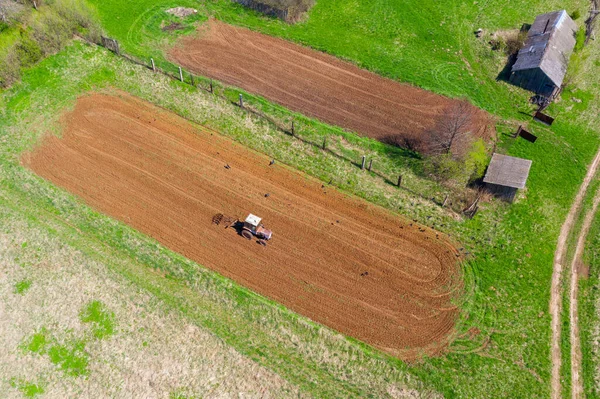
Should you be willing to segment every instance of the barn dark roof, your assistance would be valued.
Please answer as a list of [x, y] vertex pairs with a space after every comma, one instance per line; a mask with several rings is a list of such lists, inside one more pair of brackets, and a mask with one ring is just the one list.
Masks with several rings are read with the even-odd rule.
[[566, 73], [569, 57], [576, 43], [575, 35], [577, 28], [576, 24], [570, 17], [565, 10], [539, 15], [528, 32], [527, 38], [523, 47], [518, 54], [517, 60], [512, 69], [513, 72], [535, 68], [540, 68], [552, 81], [557, 87], [561, 86]]
[[497, 185], [515, 188], [524, 188], [528, 177], [532, 162], [533, 161], [494, 153], [484, 178], [484, 182]]

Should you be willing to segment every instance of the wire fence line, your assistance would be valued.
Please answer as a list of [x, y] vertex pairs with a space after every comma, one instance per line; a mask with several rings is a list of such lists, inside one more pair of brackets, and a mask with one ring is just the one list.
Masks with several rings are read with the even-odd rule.
[[[441, 207], [450, 209], [461, 214], [464, 210], [460, 203], [458, 209], [454, 202], [450, 200], [450, 192], [439, 192], [427, 195], [414, 189], [407, 187], [406, 182], [402, 174], [391, 175], [377, 170], [372, 158], [367, 160], [367, 156], [363, 155], [357, 159], [353, 159], [343, 154], [336, 152], [329, 144], [330, 135], [325, 135], [317, 142], [301, 136], [301, 130], [298, 123], [294, 118], [286, 125], [258, 109], [253, 108], [244, 98], [244, 94], [233, 88], [212, 79], [195, 75], [168, 63], [166, 67], [172, 67], [171, 71], [160, 67], [152, 57], [149, 63], [122, 51], [117, 40], [102, 36], [100, 43], [93, 43], [84, 38], [80, 38], [90, 44], [98, 45], [108, 50], [132, 63], [186, 84], [190, 85], [197, 89], [211, 94], [268, 123], [277, 130], [298, 140], [328, 153], [335, 157], [377, 176], [390, 185], [394, 186], [422, 199]], [[235, 101], [223, 93], [218, 92], [220, 87], [223, 91], [231, 90], [240, 95]], [[254, 97], [248, 95], [249, 99]]]

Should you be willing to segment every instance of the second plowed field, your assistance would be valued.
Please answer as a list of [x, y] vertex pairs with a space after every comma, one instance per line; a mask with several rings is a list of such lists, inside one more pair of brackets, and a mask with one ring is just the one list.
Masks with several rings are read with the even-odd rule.
[[[425, 150], [432, 144], [430, 135], [425, 132], [447, 129], [439, 127], [442, 118], [447, 118], [454, 111], [458, 101], [382, 77], [324, 53], [283, 40], [242, 28], [211, 20], [200, 28], [197, 36], [184, 37], [169, 52], [169, 56], [173, 61], [198, 74], [210, 77], [260, 95], [293, 110], [318, 119], [385, 142], [405, 145], [405, 140], [410, 140]], [[470, 121], [463, 130], [470, 130], [474, 135], [487, 138], [491, 133], [490, 120], [487, 113], [470, 105], [460, 110], [471, 114]]]
[[[269, 159], [251, 151], [211, 131], [195, 126], [168, 112], [124, 94], [117, 96], [94, 94], [79, 99], [74, 109], [62, 117], [63, 137], [47, 136], [39, 148], [23, 157], [23, 162], [38, 174], [82, 198], [89, 205], [153, 237], [167, 247], [217, 272], [318, 322], [400, 357], [410, 358], [420, 349], [431, 354], [443, 347], [451, 333], [459, 310], [451, 302], [461, 291], [457, 252], [443, 235], [400, 218], [383, 209], [344, 194], [279, 164], [269, 165]], [[266, 226], [274, 231], [273, 239], [264, 247], [241, 237], [234, 229], [212, 224], [212, 217], [218, 213], [244, 218], [249, 213], [261, 215]]]

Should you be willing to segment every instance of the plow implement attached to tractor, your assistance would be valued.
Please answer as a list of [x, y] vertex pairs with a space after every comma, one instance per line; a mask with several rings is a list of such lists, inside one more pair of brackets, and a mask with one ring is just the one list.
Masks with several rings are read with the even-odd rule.
[[261, 222], [261, 218], [250, 213], [243, 223], [239, 219], [230, 217], [219, 213], [219, 214], [214, 215], [212, 220], [213, 224], [219, 225], [224, 224], [226, 229], [232, 226], [243, 237], [250, 240], [254, 237], [256, 237], [261, 245], [266, 246], [266, 241], [270, 240], [272, 236], [272, 231], [264, 227], [264, 226]]

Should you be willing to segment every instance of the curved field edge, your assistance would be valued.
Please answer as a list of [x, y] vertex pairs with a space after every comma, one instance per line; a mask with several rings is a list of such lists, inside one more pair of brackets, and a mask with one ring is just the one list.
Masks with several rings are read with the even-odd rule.
[[[463, 317], [455, 343], [445, 358], [425, 359], [418, 364], [407, 366], [393, 359], [382, 356], [361, 345], [342, 340], [343, 346], [348, 345], [368, 380], [363, 387], [388, 379], [403, 384], [412, 381], [413, 387], [435, 389], [448, 396], [481, 397], [483, 393], [490, 397], [509, 396], [546, 397], [549, 392], [549, 345], [548, 290], [554, 246], [560, 225], [597, 146], [596, 132], [573, 124], [575, 117], [566, 112], [551, 130], [535, 124], [533, 131], [541, 138], [535, 146], [521, 141], [504, 143], [510, 154], [531, 158], [538, 167], [532, 170], [528, 189], [518, 203], [510, 207], [495, 202], [485, 206], [474, 220], [456, 222], [431, 206], [378, 183], [377, 178], [359, 171], [327, 155], [293, 141], [265, 125], [202, 93], [130, 65], [102, 51], [76, 43], [65, 52], [46, 61], [36, 68], [25, 73], [24, 82], [2, 96], [4, 123], [2, 127], [3, 187], [10, 187], [19, 200], [26, 201], [37, 189], [36, 204], [58, 218], [73, 222], [77, 215], [85, 222], [81, 231], [107, 223], [101, 238], [118, 236], [122, 226], [88, 210], [72, 198], [34, 177], [17, 164], [18, 155], [35, 144], [37, 138], [53, 125], [61, 109], [72, 104], [78, 93], [111, 85], [175, 111], [179, 114], [217, 129], [252, 148], [282, 159], [289, 164], [327, 181], [336, 173], [347, 175], [355, 184], [341, 187], [348, 191], [448, 232], [473, 255], [464, 270], [470, 294], [462, 305]], [[301, 382], [303, 388], [319, 392], [308, 375], [337, 375], [344, 383], [327, 382], [351, 396], [356, 389], [366, 393], [374, 388], [362, 389], [346, 386], [359, 383], [354, 379], [350, 383], [346, 373], [354, 368], [333, 358], [320, 373], [309, 369], [322, 362], [312, 360], [309, 354], [290, 347], [284, 356], [276, 350], [259, 346], [250, 348], [254, 357], [295, 383]], [[152, 255], [161, 252], [138, 248], [138, 234], [134, 243], [108, 242], [135, 259], [142, 259], [152, 265], [156, 262]], [[185, 280], [196, 268], [191, 266], [169, 268], [170, 275]], [[312, 343], [321, 342], [323, 333], [311, 332]], [[296, 360], [292, 367], [280, 359], [292, 356]], [[250, 315], [239, 316], [234, 325], [247, 317], [261, 318], [250, 311]], [[232, 345], [248, 345], [248, 341], [232, 339]], [[239, 294], [241, 303], [254, 295]], [[231, 328], [226, 322], [219, 325], [227, 332]], [[46, 100], [48, 93], [53, 93], [53, 101]], [[425, 384], [413, 381], [415, 375]], [[163, 294], [170, 301], [167, 289]], [[318, 383], [320, 389], [330, 389]], [[223, 295], [220, 288], [213, 291]]]
[[[78, 98], [74, 110], [61, 117], [62, 139], [47, 135], [36, 150], [23, 156], [22, 163], [37, 174], [81, 198], [94, 209], [125, 223], [193, 261], [344, 335], [353, 337], [402, 360], [411, 360], [416, 352], [432, 356], [444, 349], [454, 332], [455, 319], [459, 312], [453, 299], [462, 297], [459, 254], [444, 235], [419, 226], [384, 209], [332, 189], [325, 190], [322, 182], [278, 163], [270, 166], [270, 159], [201, 126], [195, 126], [169, 112], [121, 92], [117, 96], [93, 93]], [[246, 210], [257, 211], [276, 233], [276, 239], [263, 248], [256, 246], [256, 242], [236, 239], [235, 229], [219, 229], [210, 222], [217, 211], [233, 214]]]
[[[75, 198], [54, 187], [26, 170], [18, 162], [18, 154], [37, 144], [39, 137], [49, 130], [60, 134], [56, 123], [62, 111], [69, 108], [79, 94], [108, 85], [132, 89], [129, 84], [138, 85], [137, 79], [145, 76], [147, 83], [153, 83], [156, 77], [139, 68], [134, 68], [101, 50], [76, 43], [65, 52], [50, 58], [34, 69], [26, 72], [23, 82], [4, 94], [2, 132], [2, 179], [0, 183], [2, 204], [16, 212], [20, 212], [94, 260], [104, 260], [113, 270], [183, 313], [190, 321], [205, 328], [241, 353], [278, 373], [293, 384], [318, 397], [385, 397], [396, 391], [430, 392], [426, 387], [406, 371], [406, 365], [380, 354], [363, 344], [344, 337], [294, 314], [280, 305], [265, 299], [161, 247], [157, 243], [128, 227], [90, 209]], [[209, 111], [230, 118], [224, 122], [247, 127], [253, 123], [224, 102]], [[185, 86], [174, 85], [165, 77], [155, 82], [163, 95], [185, 97], [182, 104], [190, 104], [191, 97]], [[146, 97], [157, 87], [146, 86]], [[70, 84], [62, 85], [65, 76], [71, 76]]]

